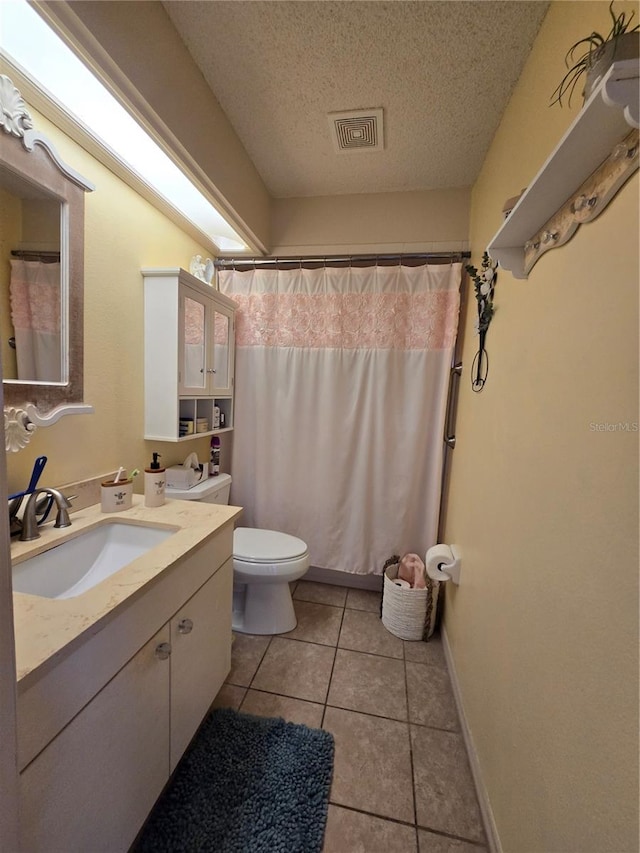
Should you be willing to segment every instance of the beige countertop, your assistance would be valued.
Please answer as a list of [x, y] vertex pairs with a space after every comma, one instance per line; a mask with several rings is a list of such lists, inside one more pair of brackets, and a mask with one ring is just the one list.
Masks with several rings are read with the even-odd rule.
[[115, 513], [103, 513], [99, 504], [82, 509], [71, 515], [72, 527], [55, 530], [52, 521], [40, 528], [41, 538], [31, 542], [13, 542], [11, 546], [12, 561], [17, 563], [108, 521], [150, 525], [176, 531], [169, 538], [81, 595], [66, 599], [53, 599], [13, 592], [17, 674], [18, 682], [89, 629], [97, 630], [99, 624], [107, 621], [118, 607], [133, 597], [171, 565], [198, 547], [228, 524], [233, 524], [243, 510], [237, 507], [189, 501], [167, 500], [163, 506], [151, 509], [144, 507], [142, 496], [134, 495], [132, 509]]

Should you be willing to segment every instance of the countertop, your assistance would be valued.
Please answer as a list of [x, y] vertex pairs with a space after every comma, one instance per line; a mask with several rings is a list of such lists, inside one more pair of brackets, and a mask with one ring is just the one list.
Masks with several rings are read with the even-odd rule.
[[40, 527], [41, 537], [33, 542], [11, 542], [11, 561], [19, 562], [107, 521], [150, 525], [177, 531], [172, 536], [83, 594], [73, 598], [53, 599], [13, 592], [17, 676], [18, 682], [84, 633], [106, 621], [119, 606], [136, 595], [167, 568], [198, 547], [228, 524], [232, 524], [243, 511], [239, 507], [168, 499], [163, 506], [151, 509], [144, 507], [144, 497], [134, 494], [132, 509], [114, 513], [103, 513], [99, 504], [85, 508], [71, 515], [71, 527], [55, 530], [52, 522]]

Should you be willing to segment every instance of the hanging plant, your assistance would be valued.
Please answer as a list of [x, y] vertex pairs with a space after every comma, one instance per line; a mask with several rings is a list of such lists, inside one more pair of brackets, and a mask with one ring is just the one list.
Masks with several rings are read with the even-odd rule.
[[486, 333], [496, 310], [493, 302], [497, 271], [497, 263], [493, 262], [485, 250], [482, 259], [482, 263], [480, 271], [472, 265], [466, 265], [466, 270], [472, 279], [477, 303], [478, 317], [474, 328], [479, 337], [479, 347], [472, 364], [472, 389], [476, 392], [481, 391], [486, 381], [489, 367], [488, 357], [485, 346]]
[[[552, 95], [551, 105], [556, 104], [563, 105], [563, 98], [567, 98], [569, 107], [575, 87], [581, 79], [587, 78], [585, 98], [590, 94], [589, 76], [597, 62], [609, 55], [608, 65], [617, 58], [624, 59], [638, 56], [638, 39], [637, 35], [640, 25], [630, 26], [635, 13], [632, 10], [630, 15], [623, 11], [618, 14], [614, 12], [612, 0], [609, 9], [612, 25], [610, 32], [605, 36], [595, 31], [574, 43], [567, 52], [564, 65], [569, 69]], [[621, 48], [623, 38], [630, 41]]]

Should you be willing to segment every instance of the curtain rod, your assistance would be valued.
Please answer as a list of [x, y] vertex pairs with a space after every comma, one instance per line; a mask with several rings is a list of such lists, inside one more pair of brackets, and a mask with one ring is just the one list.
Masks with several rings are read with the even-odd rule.
[[11, 250], [11, 256], [19, 259], [30, 260], [38, 260], [54, 262], [60, 261], [60, 251], [42, 250], [31, 250], [25, 249], [23, 250]]
[[369, 261], [373, 263], [384, 260], [388, 261], [414, 260], [439, 260], [452, 262], [470, 258], [472, 254], [468, 251], [460, 252], [403, 253], [380, 254], [329, 255], [320, 257], [310, 256], [286, 257], [252, 257], [230, 258], [219, 258], [214, 261], [214, 265], [219, 268], [230, 266], [247, 265], [251, 266], [266, 265], [315, 263], [317, 264], [359, 262]]

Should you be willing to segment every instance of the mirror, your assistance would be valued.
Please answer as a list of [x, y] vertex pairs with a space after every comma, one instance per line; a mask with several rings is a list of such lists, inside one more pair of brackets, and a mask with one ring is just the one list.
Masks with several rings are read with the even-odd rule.
[[7, 449], [17, 450], [26, 445], [33, 428], [55, 422], [61, 415], [92, 411], [92, 407], [83, 405], [83, 322], [84, 194], [94, 187], [63, 162], [45, 137], [33, 129], [32, 119], [19, 92], [8, 77], [0, 75], [0, 347], [2, 355], [6, 442]]
[[[0, 330], [2, 349], [3, 379], [7, 381], [44, 382], [64, 382], [66, 365], [63, 361], [61, 313], [63, 309], [60, 260], [61, 202], [42, 189], [5, 170], [0, 169], [0, 208], [3, 221], [3, 261], [0, 273]], [[5, 257], [8, 246], [10, 258]]]
[[229, 335], [230, 318], [225, 314], [215, 311], [214, 316], [214, 361], [216, 372], [214, 375], [214, 390], [225, 389], [229, 386]]

